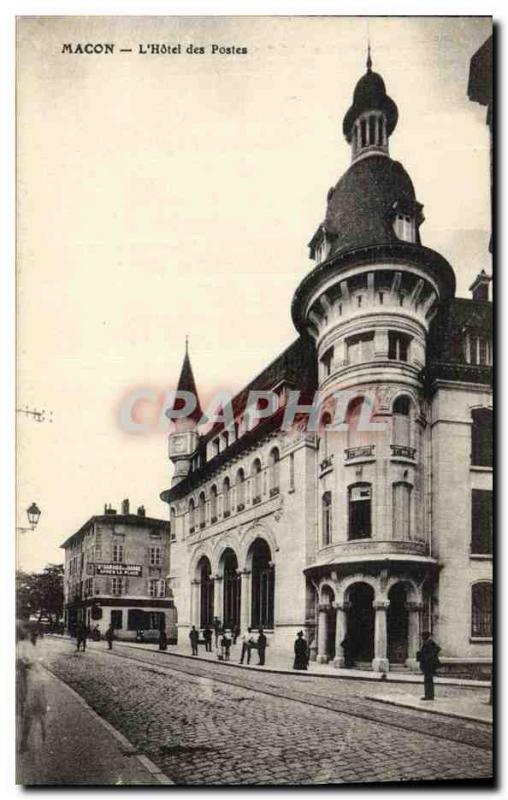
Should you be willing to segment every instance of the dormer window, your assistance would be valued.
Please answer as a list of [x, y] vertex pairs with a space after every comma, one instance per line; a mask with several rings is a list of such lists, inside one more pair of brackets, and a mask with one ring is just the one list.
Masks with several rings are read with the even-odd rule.
[[464, 342], [464, 354], [466, 362], [471, 365], [492, 366], [492, 347], [490, 339], [484, 336], [477, 335], [466, 331]]
[[398, 213], [395, 215], [394, 226], [394, 231], [396, 236], [401, 240], [411, 242], [415, 242], [415, 222], [414, 218], [408, 214]]

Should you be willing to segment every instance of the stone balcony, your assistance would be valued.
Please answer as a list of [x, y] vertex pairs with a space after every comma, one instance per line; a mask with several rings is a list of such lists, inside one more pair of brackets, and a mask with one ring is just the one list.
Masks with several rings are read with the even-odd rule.
[[363, 557], [371, 556], [376, 560], [385, 556], [393, 555], [428, 556], [428, 546], [426, 542], [418, 539], [410, 540], [379, 540], [367, 538], [338, 543], [334, 543], [326, 548], [327, 552], [333, 553], [339, 561], [342, 556], [346, 557], [359, 555]]
[[367, 460], [373, 460], [375, 457], [375, 445], [364, 445], [345, 449], [345, 463], [357, 462]]

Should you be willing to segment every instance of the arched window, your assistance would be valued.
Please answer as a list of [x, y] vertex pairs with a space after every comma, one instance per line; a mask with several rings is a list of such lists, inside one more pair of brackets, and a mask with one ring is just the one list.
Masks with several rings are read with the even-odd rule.
[[372, 489], [370, 484], [366, 483], [359, 483], [349, 487], [349, 515], [348, 538], [351, 539], [370, 538], [372, 530], [371, 527], [371, 511]]
[[258, 628], [274, 628], [274, 602], [275, 572], [274, 565], [271, 559], [271, 552], [267, 543], [262, 539], [256, 539], [250, 549], [252, 571], [251, 618], [251, 626]]
[[371, 420], [372, 411], [370, 402], [367, 398], [361, 397], [356, 397], [349, 403], [346, 415], [346, 420], [348, 425], [347, 440], [347, 447], [350, 449], [368, 445], [369, 441], [369, 431], [366, 429]]
[[214, 524], [217, 520], [218, 516], [217, 503], [217, 486], [213, 485], [210, 491], [210, 506], [211, 524]]
[[229, 477], [226, 477], [223, 482], [222, 490], [223, 496], [223, 516], [228, 517], [231, 512], [231, 500], [230, 485], [230, 481]]
[[170, 541], [176, 541], [176, 511], [174, 507], [170, 507]]
[[410, 539], [411, 531], [411, 500], [412, 488], [410, 484], [403, 482], [393, 483], [393, 538], [396, 540], [406, 540]]
[[189, 503], [188, 507], [189, 521], [189, 533], [193, 533], [195, 529], [195, 503], [192, 497]]
[[330, 454], [330, 432], [328, 429], [332, 422], [332, 416], [327, 412], [321, 417], [321, 436], [319, 441], [320, 451], [320, 455], [322, 462], [328, 458]]
[[329, 490], [322, 495], [322, 540], [323, 546], [331, 544], [332, 540], [332, 496]]
[[237, 472], [236, 479], [236, 495], [237, 511], [242, 511], [245, 507], [245, 475], [244, 471], [241, 467]]
[[199, 525], [201, 529], [205, 527], [205, 511], [206, 505], [205, 496], [204, 492], [201, 492], [198, 499], [199, 517]]
[[211, 625], [213, 620], [214, 614], [213, 606], [214, 602], [214, 583], [211, 574], [211, 567], [209, 559], [204, 555], [198, 563], [198, 579], [200, 583], [200, 624], [201, 628]]
[[258, 457], [253, 463], [251, 468], [252, 484], [252, 500], [253, 504], [257, 504], [261, 501], [262, 487], [261, 483], [262, 475], [262, 469], [261, 462]]
[[393, 438], [393, 444], [395, 445], [407, 447], [411, 446], [410, 414], [411, 408], [411, 402], [409, 397], [405, 395], [397, 397], [393, 405], [393, 426], [392, 430]]
[[479, 466], [492, 466], [493, 456], [492, 410], [487, 408], [478, 408], [471, 411], [472, 418], [471, 461], [472, 465]]
[[279, 493], [280, 489], [279, 480], [279, 476], [280, 454], [278, 448], [274, 447], [270, 452], [269, 457], [269, 493], [271, 497]]
[[240, 621], [241, 593], [241, 577], [238, 573], [238, 561], [235, 553], [231, 548], [227, 548], [222, 556], [223, 578], [224, 583], [223, 588], [223, 627], [232, 630], [239, 625]]
[[471, 636], [474, 638], [491, 638], [493, 634], [493, 606], [492, 583], [488, 582], [479, 582], [472, 585], [472, 592], [471, 599], [472, 605], [471, 628]]

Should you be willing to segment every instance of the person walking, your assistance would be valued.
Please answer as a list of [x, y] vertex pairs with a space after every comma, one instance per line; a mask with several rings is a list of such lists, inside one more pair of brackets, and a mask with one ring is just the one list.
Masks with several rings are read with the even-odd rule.
[[198, 653], [199, 633], [194, 625], [189, 634], [189, 638], [191, 645], [192, 655], [197, 657]]
[[212, 652], [212, 631], [207, 624], [203, 632], [203, 637], [205, 644], [205, 652]]
[[225, 631], [222, 638], [221, 643], [221, 647], [225, 661], [229, 661], [230, 659], [231, 638], [227, 635], [227, 631]]
[[265, 665], [265, 653], [267, 645], [267, 639], [264, 633], [262, 628], [259, 628], [259, 633], [257, 641], [257, 647], [259, 659], [259, 665]]
[[232, 634], [232, 644], [236, 646], [236, 644], [241, 632], [240, 626], [237, 624], [233, 627]]
[[85, 649], [86, 651], [87, 630], [86, 624], [82, 623], [78, 626], [77, 633], [77, 651], [80, 651], [80, 644], [84, 653]]
[[297, 638], [294, 644], [294, 651], [295, 655], [293, 669], [298, 670], [307, 670], [309, 659], [309, 649], [303, 631], [298, 631]]
[[424, 697], [420, 699], [428, 701], [434, 700], [434, 674], [441, 665], [438, 656], [441, 649], [432, 638], [430, 632], [426, 631], [422, 635], [422, 646], [416, 655], [416, 657], [420, 664], [420, 668], [424, 676]]
[[344, 658], [344, 666], [347, 668], [354, 668], [353, 651], [354, 648], [352, 639], [349, 633], [346, 634], [341, 644], [343, 650]]
[[114, 635], [114, 630], [112, 624], [111, 626], [111, 623], [106, 632], [105, 637], [108, 643], [108, 650], [112, 650], [112, 646]]
[[164, 629], [160, 629], [159, 640], [159, 650], [164, 651], [168, 650], [167, 649], [167, 637], [166, 633]]
[[251, 638], [251, 629], [249, 626], [244, 632], [241, 639], [242, 649], [241, 651], [240, 664], [243, 664], [245, 656], [247, 657], [247, 664], [250, 664], [251, 652], [250, 640]]
[[220, 621], [218, 617], [215, 617], [213, 623], [214, 632], [215, 636], [215, 649], [218, 649], [219, 641], [220, 636], [222, 631], [222, 626]]

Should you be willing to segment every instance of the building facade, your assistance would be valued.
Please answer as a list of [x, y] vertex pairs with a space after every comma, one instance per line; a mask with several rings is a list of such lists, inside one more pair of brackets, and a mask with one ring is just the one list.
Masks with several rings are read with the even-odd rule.
[[169, 524], [163, 520], [147, 517], [143, 507], [139, 507], [136, 514], [129, 513], [129, 500], [123, 500], [121, 515], [106, 505], [103, 515], [93, 516], [75, 533], [64, 542], [62, 547], [65, 551], [64, 594], [65, 624], [68, 631], [74, 633], [78, 625], [83, 623], [91, 629], [97, 628], [103, 636], [111, 624], [118, 639], [132, 640], [142, 638], [146, 640], [158, 638], [160, 628], [166, 630], [169, 641], [176, 641], [176, 612], [166, 582], [169, 565]]
[[[351, 149], [351, 166], [328, 193], [325, 217], [309, 243], [314, 265], [295, 291], [291, 313], [299, 338], [233, 400], [234, 422], [200, 434], [195, 414], [169, 436], [169, 456], [175, 466], [172, 486], [160, 496], [169, 504], [171, 519], [170, 581], [183, 631], [191, 625], [202, 627], [217, 615], [227, 627], [264, 627], [276, 647], [289, 651], [298, 630], [304, 628], [316, 660], [345, 666], [345, 646], [354, 663], [382, 671], [395, 668], [415, 669], [421, 631], [430, 629], [443, 648], [443, 661], [452, 671], [486, 672], [491, 662], [492, 622], [492, 329], [489, 278], [483, 270], [473, 281], [471, 298], [456, 298], [454, 269], [441, 255], [422, 244], [423, 209], [405, 167], [390, 157], [390, 137], [397, 125], [398, 111], [380, 75], [373, 71], [369, 53], [366, 72], [357, 84], [343, 123], [343, 134]], [[313, 431], [300, 414], [290, 428], [282, 422], [295, 390], [302, 404], [319, 397], [318, 429]], [[271, 416], [258, 422], [249, 418], [248, 392], [253, 390], [274, 392], [278, 403]], [[178, 388], [198, 394], [187, 353]]]

